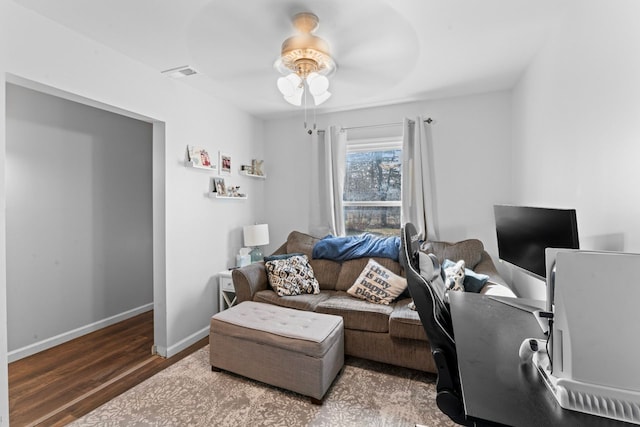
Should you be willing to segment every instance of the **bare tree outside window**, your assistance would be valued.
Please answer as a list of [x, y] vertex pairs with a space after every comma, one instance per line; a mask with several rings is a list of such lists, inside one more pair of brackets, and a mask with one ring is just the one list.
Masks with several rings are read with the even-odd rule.
[[397, 235], [400, 228], [402, 153], [400, 149], [381, 149], [368, 151], [352, 151], [347, 153], [344, 193], [345, 219], [345, 229], [348, 236], [365, 232], [381, 235]]

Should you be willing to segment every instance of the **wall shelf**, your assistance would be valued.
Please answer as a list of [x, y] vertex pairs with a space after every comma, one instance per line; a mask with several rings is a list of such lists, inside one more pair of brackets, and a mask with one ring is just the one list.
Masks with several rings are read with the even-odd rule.
[[216, 165], [206, 166], [201, 166], [197, 165], [190, 161], [185, 161], [185, 167], [190, 168], [202, 170], [211, 171], [217, 171], [217, 169]]
[[221, 196], [214, 192], [211, 192], [207, 195], [211, 198], [222, 199], [226, 199], [243, 200], [247, 199], [247, 196]]
[[242, 175], [254, 178], [262, 179], [266, 179], [266, 175], [260, 175], [252, 174], [245, 170], [242, 170], [239, 172], [241, 176]]

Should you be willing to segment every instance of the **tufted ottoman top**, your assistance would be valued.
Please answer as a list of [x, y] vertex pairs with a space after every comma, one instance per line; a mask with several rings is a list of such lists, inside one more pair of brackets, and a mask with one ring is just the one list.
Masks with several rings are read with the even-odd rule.
[[214, 315], [214, 319], [220, 321], [242, 327], [290, 338], [309, 341], [318, 343], [322, 342], [338, 328], [342, 328], [343, 321], [340, 316], [330, 315], [298, 310], [252, 301], [246, 301]]

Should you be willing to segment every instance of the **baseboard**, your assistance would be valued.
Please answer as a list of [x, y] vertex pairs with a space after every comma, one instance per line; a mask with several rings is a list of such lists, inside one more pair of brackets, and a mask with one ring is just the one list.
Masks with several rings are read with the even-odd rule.
[[158, 354], [165, 356], [166, 357], [171, 357], [195, 343], [201, 339], [209, 335], [209, 326], [206, 327], [187, 337], [175, 344], [166, 348], [166, 353], [162, 354], [161, 351], [165, 350], [165, 349], [157, 348]]
[[63, 343], [114, 324], [130, 318], [153, 309], [154, 303], [150, 303], [113, 316], [67, 332], [58, 335], [29, 345], [9, 352], [7, 353], [8, 363], [13, 362], [56, 346]]

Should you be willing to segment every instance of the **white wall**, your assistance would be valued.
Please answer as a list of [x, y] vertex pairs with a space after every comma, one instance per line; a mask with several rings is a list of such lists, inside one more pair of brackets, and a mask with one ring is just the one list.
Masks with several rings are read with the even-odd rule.
[[[492, 205], [510, 200], [511, 152], [511, 93], [505, 91], [463, 97], [410, 103], [321, 115], [317, 117], [318, 128], [324, 129], [331, 125], [351, 127], [401, 122], [404, 117], [414, 118], [419, 115], [432, 117], [435, 121], [432, 127], [434, 154], [437, 212], [440, 240], [456, 241], [468, 238], [480, 238], [492, 255], [497, 253]], [[309, 231], [309, 192], [315, 191], [310, 186], [310, 154], [312, 139], [304, 130], [302, 112], [289, 118], [269, 120], [265, 124], [266, 163], [269, 176], [266, 188], [265, 220], [269, 223], [272, 243], [266, 251], [278, 248], [291, 230]], [[401, 135], [401, 127], [397, 126], [395, 132]]]
[[[5, 95], [4, 83], [8, 75], [15, 76], [129, 112], [149, 118], [154, 123], [154, 158], [162, 159], [164, 188], [154, 195], [154, 204], [164, 196], [164, 212], [154, 212], [154, 219], [164, 219], [164, 224], [153, 224], [164, 229], [164, 252], [154, 258], [154, 271], [164, 271], [162, 279], [166, 281], [165, 294], [153, 299], [163, 301], [158, 310], [166, 312], [166, 324], [155, 326], [164, 333], [162, 346], [167, 354], [171, 355], [207, 334], [209, 318], [217, 309], [216, 273], [234, 264], [235, 253], [241, 245], [241, 227], [257, 220], [252, 213], [260, 211], [264, 182], [238, 176], [236, 171], [228, 180], [230, 184], [240, 184], [251, 198], [243, 201], [224, 201], [206, 198], [210, 173], [185, 168], [182, 163], [186, 144], [202, 145], [215, 152], [220, 149], [230, 153], [238, 164], [264, 156], [261, 136], [262, 122], [226, 103], [197, 92], [179, 81], [170, 80], [160, 74], [160, 70], [152, 69], [90, 40], [23, 8], [10, 0], [0, 0], [0, 112], [0, 165], [3, 171], [0, 180], [0, 275], [0, 370], [0, 417], [6, 421], [8, 414], [6, 363], [6, 258], [4, 169], [5, 163]], [[156, 130], [164, 128], [164, 144], [156, 145]]]
[[[589, 0], [577, 2], [564, 23], [557, 28], [517, 86], [514, 92], [514, 126], [513, 193], [518, 203], [542, 206], [576, 208], [581, 248], [640, 252], [640, 200], [637, 196], [637, 187], [640, 182], [640, 69], [640, 25], [640, 2], [633, 0], [618, 0], [611, 2]], [[523, 296], [544, 298], [544, 283], [518, 275], [514, 277], [516, 289]]]
[[8, 312], [8, 350], [23, 357], [75, 337], [67, 332], [95, 323], [128, 312], [128, 316], [151, 309], [153, 301], [152, 214], [152, 128], [151, 124], [14, 85], [7, 85], [6, 109], [7, 165], [7, 286]]
[[[0, 173], [0, 425], [8, 425], [9, 404], [8, 403], [8, 363], [7, 350], [8, 346], [7, 327], [6, 279], [6, 211], [5, 172]], [[0, 171], [6, 171], [6, 156], [4, 155], [6, 148], [5, 121], [5, 102], [0, 102]], [[4, 73], [0, 73], [0, 100], [4, 100], [6, 91], [5, 84], [5, 77]], [[0, 44], [6, 39], [6, 34], [2, 25], [0, 28]], [[4, 70], [6, 61], [3, 55], [0, 55], [0, 70]], [[1, 2], [0, 4], [0, 11], [4, 11]]]

